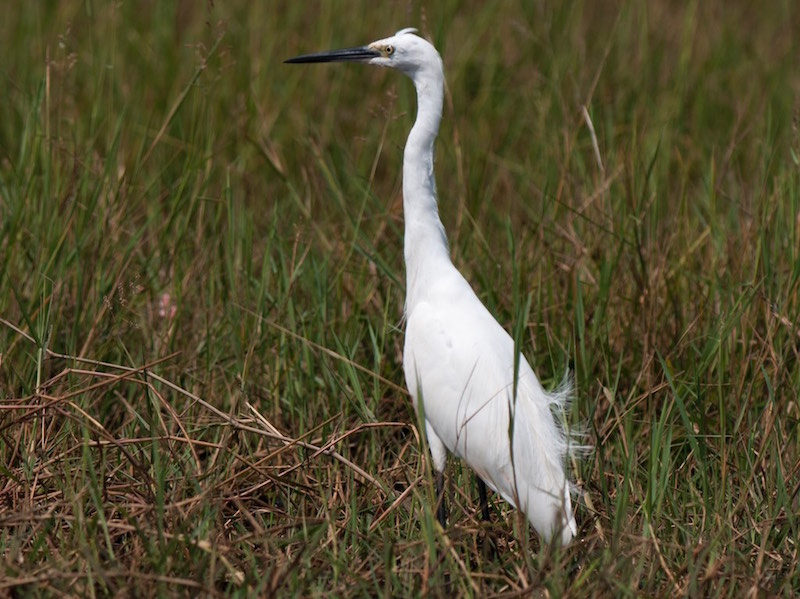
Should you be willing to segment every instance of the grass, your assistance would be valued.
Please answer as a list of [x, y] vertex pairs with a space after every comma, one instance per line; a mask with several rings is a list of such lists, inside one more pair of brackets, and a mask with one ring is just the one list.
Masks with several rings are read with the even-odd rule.
[[[3, 98], [0, 126], [0, 590], [11, 595], [431, 596], [793, 596], [800, 587], [800, 406], [800, 137], [799, 10], [788, 0], [757, 9], [746, 2], [459, 3], [321, 4], [274, 2], [23, 3], [1, 22]], [[577, 514], [581, 540], [561, 551], [548, 552], [509, 507], [494, 497], [491, 532], [477, 522], [477, 495], [468, 469], [451, 462], [452, 526], [443, 533], [431, 513], [431, 475], [402, 376], [403, 267], [400, 165], [403, 141], [414, 117], [414, 90], [400, 75], [353, 65], [297, 68], [280, 62], [296, 54], [366, 42], [409, 25], [417, 25], [443, 53], [450, 88], [436, 159], [442, 211], [455, 261], [499, 320], [516, 333], [543, 382], [553, 387], [569, 366], [578, 391], [568, 420], [585, 424], [592, 454], [569, 465], [581, 489]], [[499, 558], [484, 555], [482, 538], [496, 536]]]

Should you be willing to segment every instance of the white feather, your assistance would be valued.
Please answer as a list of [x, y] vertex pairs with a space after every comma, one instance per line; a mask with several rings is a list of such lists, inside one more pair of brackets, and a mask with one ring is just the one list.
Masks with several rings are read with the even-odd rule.
[[[407, 312], [404, 368], [408, 385], [415, 403], [421, 399], [427, 426], [448, 450], [465, 461], [489, 486], [511, 504], [522, 509], [535, 529], [548, 541], [556, 535], [564, 545], [577, 533], [563, 463], [568, 449], [566, 437], [555, 421], [552, 410], [561, 410], [570, 392], [569, 386], [551, 394], [545, 392], [528, 363], [521, 357], [517, 379], [517, 395], [514, 401], [514, 341], [483, 305], [457, 270], [451, 266], [446, 275], [431, 283]], [[443, 456], [433, 456], [438, 471], [444, 470]], [[508, 425], [513, 414], [513, 429]], [[438, 444], [429, 440], [432, 449]]]

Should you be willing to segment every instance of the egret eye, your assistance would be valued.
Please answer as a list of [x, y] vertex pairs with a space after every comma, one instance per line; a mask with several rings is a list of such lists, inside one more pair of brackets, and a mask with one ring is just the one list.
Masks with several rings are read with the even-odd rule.
[[394, 46], [390, 45], [389, 45], [385, 47], [385, 52], [386, 56], [391, 56], [393, 55], [395, 50]]

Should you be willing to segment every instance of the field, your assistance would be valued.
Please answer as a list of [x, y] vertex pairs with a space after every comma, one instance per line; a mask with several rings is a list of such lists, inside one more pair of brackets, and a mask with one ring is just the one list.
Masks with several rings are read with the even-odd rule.
[[[0, 136], [0, 596], [561, 597], [791, 597], [800, 591], [800, 7], [790, 0], [767, 3], [643, 1], [318, 3], [286, 2], [101, 2], [22, 2], [0, 20], [2, 96]], [[593, 450], [570, 460], [580, 540], [563, 549], [543, 546], [516, 511], [491, 496], [492, 524], [481, 523], [473, 474], [454, 459], [449, 463], [450, 525], [443, 531], [434, 518], [431, 466], [402, 375], [404, 277], [401, 166], [403, 142], [416, 114], [413, 85], [399, 73], [358, 65], [284, 65], [293, 55], [365, 43], [415, 25], [443, 54], [448, 86], [436, 164], [442, 218], [449, 235], [452, 258], [499, 321], [522, 340], [522, 349], [547, 388], [571, 369], [577, 392], [566, 418]]]

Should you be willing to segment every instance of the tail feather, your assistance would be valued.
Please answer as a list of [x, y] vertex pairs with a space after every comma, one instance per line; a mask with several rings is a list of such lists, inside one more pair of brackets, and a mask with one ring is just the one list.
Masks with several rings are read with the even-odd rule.
[[514, 415], [513, 463], [519, 507], [524, 511], [534, 527], [547, 541], [557, 536], [563, 545], [567, 543], [577, 534], [577, 525], [574, 518], [570, 493], [572, 488], [565, 471], [565, 462], [568, 455], [573, 455], [584, 448], [578, 442], [577, 433], [566, 430], [564, 415], [573, 396], [572, 381], [568, 374], [554, 391], [548, 392], [543, 389], [531, 371], [532, 377], [521, 377]]

